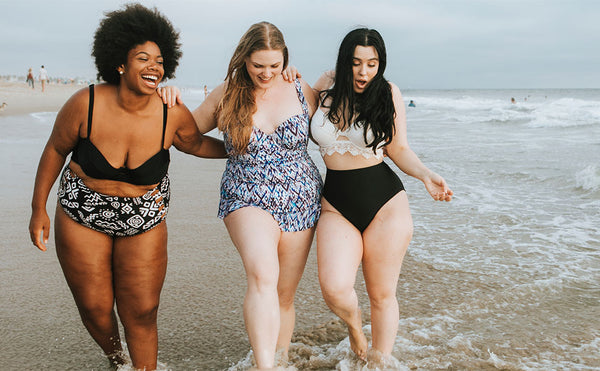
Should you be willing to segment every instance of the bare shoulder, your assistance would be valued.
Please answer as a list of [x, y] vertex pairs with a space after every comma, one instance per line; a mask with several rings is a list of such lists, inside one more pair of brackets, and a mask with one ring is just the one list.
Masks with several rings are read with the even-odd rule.
[[[90, 95], [88, 86], [84, 88], [80, 89], [73, 94], [62, 107], [58, 114], [56, 123], [60, 124], [74, 121], [72, 119], [87, 113], [88, 108], [89, 104], [89, 99]], [[66, 118], [70, 118], [70, 120], [63, 120]]]
[[388, 82], [390, 86], [392, 93], [393, 97], [396, 98], [396, 97], [401, 99], [402, 97], [402, 96], [401, 92], [397, 85], [392, 82]]
[[227, 86], [227, 82], [224, 82], [220, 84], [212, 90], [208, 97], [212, 97], [220, 100], [223, 96], [226, 90]]
[[168, 109], [168, 116], [169, 122], [172, 118], [173, 119], [178, 121], [182, 119], [187, 119], [191, 117], [191, 113], [189, 109], [185, 104], [181, 103], [174, 106]]

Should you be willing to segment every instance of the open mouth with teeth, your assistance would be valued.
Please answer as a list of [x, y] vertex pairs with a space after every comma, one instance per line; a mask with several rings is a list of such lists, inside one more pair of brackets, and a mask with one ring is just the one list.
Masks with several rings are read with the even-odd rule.
[[159, 77], [155, 75], [144, 74], [146, 75], [142, 75], [142, 79], [146, 82], [146, 84], [154, 88], [158, 85]]

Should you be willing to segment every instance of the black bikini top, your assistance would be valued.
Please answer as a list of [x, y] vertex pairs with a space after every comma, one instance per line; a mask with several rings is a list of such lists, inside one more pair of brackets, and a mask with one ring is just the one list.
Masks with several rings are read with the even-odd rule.
[[163, 105], [163, 127], [161, 145], [161, 149], [155, 154], [138, 167], [134, 169], [130, 169], [126, 167], [114, 168], [92, 142], [89, 138], [91, 134], [93, 110], [94, 98], [94, 85], [89, 85], [89, 100], [88, 117], [87, 138], [80, 138], [73, 151], [72, 157], [72, 161], [76, 162], [88, 176], [98, 179], [114, 180], [128, 183], [136, 185], [150, 185], [158, 183], [167, 173], [170, 161], [170, 154], [168, 149], [164, 149], [164, 141], [167, 118], [167, 104]]

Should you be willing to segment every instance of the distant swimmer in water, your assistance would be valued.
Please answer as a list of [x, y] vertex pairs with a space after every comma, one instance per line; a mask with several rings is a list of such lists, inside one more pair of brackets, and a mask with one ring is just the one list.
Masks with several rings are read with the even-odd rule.
[[514, 97], [511, 98], [511, 103], [516, 104], [516, 101]]
[[410, 100], [409, 105], [408, 103], [408, 107], [416, 107], [416, 106], [413, 100]]

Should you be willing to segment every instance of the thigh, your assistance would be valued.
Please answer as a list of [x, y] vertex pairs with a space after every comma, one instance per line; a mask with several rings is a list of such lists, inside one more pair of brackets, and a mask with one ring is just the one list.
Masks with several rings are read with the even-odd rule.
[[293, 232], [282, 232], [278, 248], [278, 256], [280, 273], [278, 283], [278, 288], [281, 293], [285, 293], [293, 295], [302, 276], [306, 263], [312, 242], [314, 233], [314, 227], [303, 231]]
[[413, 225], [406, 192], [401, 191], [386, 203], [379, 211], [369, 226], [363, 234], [364, 247], [363, 270], [368, 291], [377, 288], [388, 289], [395, 288], [405, 253], [412, 237]]
[[317, 225], [317, 256], [319, 277], [321, 284], [332, 285], [335, 287], [351, 285], [353, 286], [355, 281], [357, 271], [363, 257], [363, 244], [362, 237], [359, 231], [330, 204], [327, 200], [323, 198], [321, 216]]
[[74, 221], [63, 211], [61, 206], [57, 206], [55, 217], [55, 230], [56, 252], [67, 282], [80, 309], [104, 307], [112, 309], [114, 297], [113, 288], [112, 263], [113, 239], [104, 234], [81, 225]]
[[133, 236], [116, 238], [114, 245], [114, 278], [117, 303], [131, 303], [142, 309], [158, 305], [160, 294], [166, 273], [167, 265], [167, 227], [164, 221], [149, 231]]
[[278, 224], [273, 218], [271, 214], [257, 207], [244, 207], [230, 213], [224, 218], [224, 222], [229, 233], [232, 241], [241, 256], [249, 281], [253, 276], [260, 275], [265, 278], [265, 273], [276, 279], [279, 273], [278, 251], [278, 247], [282, 232], [279, 228]]

